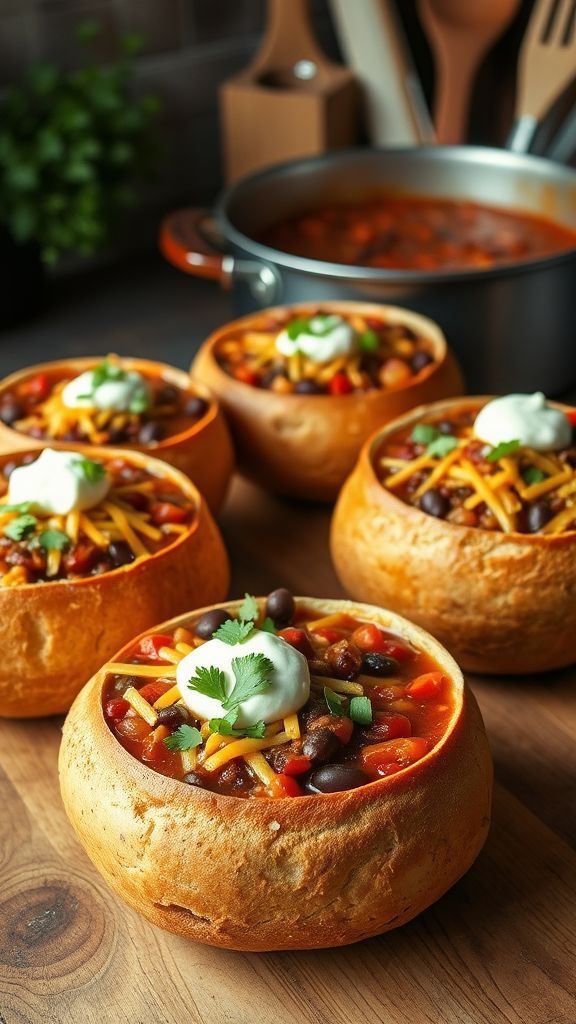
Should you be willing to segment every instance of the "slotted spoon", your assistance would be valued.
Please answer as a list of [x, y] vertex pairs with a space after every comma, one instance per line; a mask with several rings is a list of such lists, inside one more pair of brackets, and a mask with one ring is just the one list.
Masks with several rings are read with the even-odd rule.
[[507, 149], [522, 153], [529, 150], [539, 123], [555, 101], [576, 75], [576, 0], [537, 0], [520, 51], [518, 66], [518, 82], [514, 125], [507, 141]]

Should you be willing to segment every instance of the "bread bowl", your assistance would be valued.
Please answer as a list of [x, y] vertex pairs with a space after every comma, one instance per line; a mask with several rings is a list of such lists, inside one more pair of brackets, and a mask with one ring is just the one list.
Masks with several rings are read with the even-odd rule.
[[[419, 667], [434, 665], [442, 682], [434, 707], [443, 718], [425, 752], [406, 767], [371, 766], [373, 780], [337, 776], [337, 784], [356, 787], [328, 792], [326, 758], [341, 756], [305, 742], [320, 724], [329, 725], [315, 733], [352, 727], [352, 757], [358, 725], [352, 725], [350, 699], [329, 691], [348, 707], [343, 718], [318, 708], [316, 696], [296, 715], [301, 731], [294, 758], [320, 759], [321, 767], [296, 776], [293, 764], [265, 759], [285, 754], [285, 740], [268, 725], [272, 740], [238, 740], [215, 735], [203, 722], [192, 762], [156, 762], [155, 742], [174, 744], [173, 733], [149, 744], [154, 733], [166, 728], [156, 716], [143, 728], [149, 739], [133, 740], [134, 706], [125, 715], [118, 702], [135, 701], [133, 690], [143, 680], [124, 676], [136, 670], [149, 639], [140, 638], [128, 645], [81, 690], [65, 722], [60, 758], [61, 791], [67, 814], [90, 858], [115, 892], [153, 923], [194, 941], [240, 950], [263, 950], [335, 946], [350, 943], [404, 924], [433, 902], [466, 871], [482, 847], [489, 825], [492, 770], [487, 740], [478, 708], [453, 659], [430, 635], [390, 611], [349, 601], [296, 598], [292, 622], [298, 624], [318, 654], [321, 622], [327, 623], [324, 650], [334, 653], [334, 622], [346, 622], [348, 630], [368, 627], [373, 647], [395, 652], [395, 659], [380, 655], [397, 676], [378, 691], [376, 678], [368, 679], [373, 706], [382, 707], [401, 691], [405, 715], [375, 714], [371, 728], [384, 728], [382, 735], [409, 736], [409, 730], [385, 733], [391, 718], [408, 720], [408, 680]], [[161, 625], [160, 643], [172, 635], [172, 645], [160, 651], [170, 681], [149, 696], [155, 715], [174, 711], [173, 681], [187, 675], [184, 660], [209, 653], [195, 644], [208, 616], [209, 630], [229, 616], [245, 617], [238, 601], [202, 609]], [[251, 768], [241, 764], [239, 790], [229, 778], [204, 785], [212, 761], [240, 750], [239, 743], [250, 745]], [[321, 677], [329, 687], [362, 689], [361, 683]], [[194, 714], [185, 708], [177, 732], [193, 731]], [[118, 730], [123, 724], [125, 745], [143, 742], [134, 755], [119, 742]], [[262, 625], [265, 599], [258, 599], [258, 622]], [[361, 671], [370, 671], [365, 647]], [[189, 783], [181, 780], [184, 769], [193, 776]], [[155, 766], [143, 762], [145, 750]], [[347, 742], [339, 732], [338, 749]], [[221, 619], [209, 618], [224, 609]], [[272, 638], [285, 649], [289, 643]]]
[[[481, 411], [521, 396], [507, 396], [496, 401], [484, 396], [435, 403], [415, 410], [381, 429], [365, 444], [355, 468], [341, 491], [331, 525], [331, 551], [337, 573], [349, 593], [359, 599], [384, 602], [401, 614], [407, 614], [445, 644], [462, 667], [473, 672], [508, 674], [541, 673], [576, 661], [576, 508], [570, 523], [575, 460], [570, 437], [570, 410], [552, 403], [547, 406], [564, 419], [565, 440], [555, 452], [537, 451], [518, 442], [519, 425], [509, 429], [498, 459], [498, 449], [471, 434], [445, 458], [457, 460], [444, 476], [438, 477], [432, 490], [442, 492], [431, 514], [416, 505], [424, 500], [423, 482], [431, 481], [435, 463], [411, 438], [422, 425], [457, 423], [460, 415], [469, 425]], [[404, 485], [417, 488], [409, 496], [381, 483], [385, 460], [388, 472], [404, 472]], [[484, 481], [490, 480], [492, 509], [480, 500], [470, 469], [472, 462]], [[414, 456], [424, 459], [419, 480], [409, 468]], [[543, 401], [543, 396], [531, 396], [528, 400]], [[536, 423], [534, 410], [527, 422]]]
[[[33, 717], [66, 711], [82, 684], [120, 644], [137, 631], [198, 601], [223, 597], [228, 587], [228, 560], [222, 541], [203, 498], [191, 481], [176, 469], [139, 452], [86, 448], [81, 452], [68, 453], [46, 449], [0, 455], [0, 613], [3, 624], [3, 656], [0, 668], [0, 717]], [[22, 498], [22, 484], [16, 481], [24, 466], [38, 474], [39, 460], [57, 456], [48, 467], [57, 494], [62, 495], [61, 459], [73, 458], [83, 467], [105, 467], [108, 478], [117, 483], [86, 512], [77, 508], [66, 514], [51, 513]], [[17, 505], [11, 505], [6, 493], [8, 472], [16, 493]], [[94, 486], [100, 486], [98, 472], [91, 470]]]
[[[83, 444], [111, 445], [150, 453], [173, 465], [191, 478], [205, 497], [212, 511], [217, 511], [223, 501], [233, 468], [232, 447], [225, 420], [216, 401], [200, 383], [193, 385], [185, 371], [160, 362], [130, 357], [109, 356], [105, 358], [95, 356], [57, 360], [25, 368], [12, 374], [0, 382], [0, 452], [37, 448], [39, 443], [49, 443], [51, 447], [68, 449]], [[88, 395], [80, 395], [84, 404], [75, 408], [63, 406], [62, 391], [69, 382], [102, 367], [127, 374], [139, 374], [149, 387], [150, 407], [133, 412], [111, 408], [99, 411], [89, 407]], [[105, 422], [94, 422], [97, 415]]]
[[[192, 379], [208, 386], [222, 404], [231, 425], [241, 471], [275, 493], [315, 500], [333, 500], [353, 465], [362, 443], [376, 427], [417, 404], [461, 392], [462, 378], [439, 327], [431, 321], [407, 310], [371, 303], [334, 301], [274, 307], [230, 322], [212, 334], [202, 346], [191, 367]], [[355, 366], [337, 358], [320, 365], [296, 354], [297, 366], [289, 357], [287, 370], [276, 347], [270, 373], [276, 374], [269, 388], [252, 384], [234, 377], [226, 366], [227, 348], [259, 337], [274, 338], [286, 333], [295, 324], [314, 321], [322, 316], [339, 318], [354, 328], [355, 336], [361, 339], [368, 323], [367, 335], [378, 335], [380, 347], [372, 357], [360, 347]], [[399, 370], [404, 382], [378, 387], [361, 368], [373, 357], [381, 370], [385, 352], [396, 352], [391, 337], [400, 331], [400, 347], [414, 345], [419, 355], [430, 360], [415, 372], [409, 372], [399, 352], [389, 362]], [[276, 387], [316, 385], [325, 378], [336, 393], [301, 393], [278, 391]], [[343, 387], [351, 388], [350, 379], [359, 381], [357, 389], [341, 394]]]

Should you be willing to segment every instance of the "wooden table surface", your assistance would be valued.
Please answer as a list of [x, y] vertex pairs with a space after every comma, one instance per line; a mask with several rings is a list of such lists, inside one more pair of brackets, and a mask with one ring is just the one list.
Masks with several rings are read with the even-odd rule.
[[[470, 679], [485, 718], [496, 765], [493, 822], [487, 845], [470, 872], [433, 907], [399, 931], [343, 949], [245, 955], [191, 944], [150, 925], [118, 902], [100, 879], [75, 839], [59, 801], [56, 765], [61, 719], [0, 723], [0, 1024], [265, 1024], [576, 1024], [575, 946], [576, 926], [576, 706], [574, 670], [528, 680]], [[237, 480], [220, 520], [233, 562], [232, 594], [265, 593], [279, 584], [316, 596], [342, 596], [327, 550], [329, 510], [274, 499]]]

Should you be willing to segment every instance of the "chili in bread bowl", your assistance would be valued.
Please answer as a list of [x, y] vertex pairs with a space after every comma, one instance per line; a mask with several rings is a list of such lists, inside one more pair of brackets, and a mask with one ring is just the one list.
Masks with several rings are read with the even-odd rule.
[[[366, 443], [355, 468], [341, 492], [332, 520], [331, 547], [336, 571], [347, 590], [358, 599], [380, 601], [409, 616], [437, 636], [466, 670], [489, 673], [522, 674], [558, 668], [576, 661], [576, 452], [572, 445], [570, 409], [545, 402], [543, 395], [456, 399], [419, 408], [383, 428]], [[543, 415], [554, 420], [559, 430], [555, 440], [538, 440], [535, 431]], [[509, 409], [496, 432], [486, 419]]]
[[37, 365], [15, 372], [0, 383], [0, 452], [34, 448], [41, 444], [67, 449], [87, 444], [120, 447], [146, 452], [162, 459], [188, 475], [204, 495], [212, 511], [217, 511], [223, 501], [233, 468], [232, 446], [226, 424], [217, 402], [201, 384], [193, 384], [185, 371], [156, 361], [111, 355], [107, 357], [70, 358]]
[[277, 307], [245, 316], [220, 328], [205, 341], [191, 367], [192, 378], [206, 384], [222, 404], [231, 425], [241, 471], [275, 493], [315, 500], [333, 500], [354, 463], [362, 443], [378, 426], [415, 405], [462, 391], [462, 378], [439, 327], [431, 321], [406, 309], [369, 303], [332, 301]]
[[[468, 869], [483, 845], [489, 825], [492, 767], [486, 736], [477, 705], [453, 659], [433, 638], [399, 616], [376, 607], [339, 600], [294, 598], [286, 616], [286, 592], [282, 590], [257, 601], [252, 598], [209, 607], [173, 620], [128, 645], [83, 688], [66, 719], [60, 756], [61, 790], [67, 813], [90, 858], [117, 894], [155, 924], [193, 940], [235, 949], [262, 950], [334, 946], [353, 942], [404, 924], [432, 903]], [[256, 666], [254, 646], [269, 653], [268, 686], [248, 692], [244, 662]], [[226, 717], [207, 718], [220, 701], [207, 691], [224, 679]], [[310, 697], [300, 689], [301, 672], [310, 673]], [[229, 670], [216, 670], [232, 658], [233, 688]]]
[[66, 711], [83, 683], [115, 649], [135, 632], [197, 601], [223, 596], [228, 587], [228, 562], [223, 543], [205, 503], [191, 480], [174, 468], [141, 453], [114, 449], [86, 448], [81, 451], [44, 450], [0, 455], [0, 614], [4, 623], [4, 654], [0, 668], [0, 717], [33, 717]]

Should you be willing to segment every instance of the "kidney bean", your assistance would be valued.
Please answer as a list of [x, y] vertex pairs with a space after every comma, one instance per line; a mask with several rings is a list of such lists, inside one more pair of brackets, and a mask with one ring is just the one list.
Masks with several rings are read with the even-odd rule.
[[326, 764], [312, 772], [307, 781], [306, 788], [313, 793], [333, 793], [353, 789], [366, 784], [372, 780], [361, 770], [352, 766], [337, 764]]
[[135, 556], [127, 541], [119, 541], [111, 542], [108, 547], [108, 553], [114, 567], [119, 567], [123, 565], [128, 564], [134, 560]]
[[307, 395], [312, 395], [321, 394], [324, 390], [320, 384], [310, 379], [305, 379], [295, 382], [294, 389], [295, 393]]
[[199, 396], [193, 396], [186, 401], [183, 408], [183, 414], [195, 419], [198, 419], [205, 415], [209, 406], [207, 401]]
[[540, 500], [531, 503], [526, 509], [525, 518], [527, 532], [532, 533], [538, 532], [552, 517], [552, 511], [548, 502], [544, 500]]
[[164, 436], [164, 429], [158, 422], [152, 420], [142, 425], [138, 433], [138, 443], [147, 445], [155, 443], [161, 440]]
[[424, 351], [419, 351], [410, 359], [410, 365], [413, 373], [416, 374], [420, 372], [424, 367], [434, 362], [433, 357], [428, 353]]
[[180, 393], [178, 388], [170, 384], [166, 384], [161, 387], [158, 390], [155, 397], [155, 404], [162, 405], [172, 405], [177, 402]]
[[448, 499], [442, 495], [438, 489], [431, 488], [422, 494], [419, 500], [419, 506], [422, 511], [429, 515], [439, 518], [445, 518], [450, 509], [450, 504]]
[[292, 620], [295, 610], [295, 604], [293, 596], [287, 588], [278, 588], [270, 593], [267, 598], [266, 605], [266, 614], [272, 618], [275, 623], [287, 624]]
[[333, 674], [342, 679], [353, 679], [359, 672], [361, 668], [363, 659], [362, 653], [356, 645], [349, 639], [343, 639], [327, 648], [326, 653], [326, 660]]
[[172, 729], [176, 729], [183, 724], [187, 724], [190, 720], [190, 716], [187, 708], [179, 704], [174, 705], [164, 708], [158, 711], [158, 724], [166, 726]]
[[192, 771], [185, 774], [182, 779], [183, 782], [189, 785], [195, 786], [202, 787], [203, 783], [201, 777]]
[[195, 624], [194, 631], [199, 638], [207, 640], [211, 639], [213, 634], [224, 622], [230, 618], [230, 614], [224, 609], [214, 609], [201, 616]]
[[0, 418], [6, 425], [11, 425], [16, 421], [23, 418], [25, 414], [24, 409], [11, 394], [4, 397], [0, 406]]
[[327, 728], [320, 727], [315, 729], [308, 733], [303, 743], [302, 750], [303, 755], [309, 758], [313, 761], [320, 763], [327, 761], [336, 754], [340, 747], [340, 742], [333, 732]]

